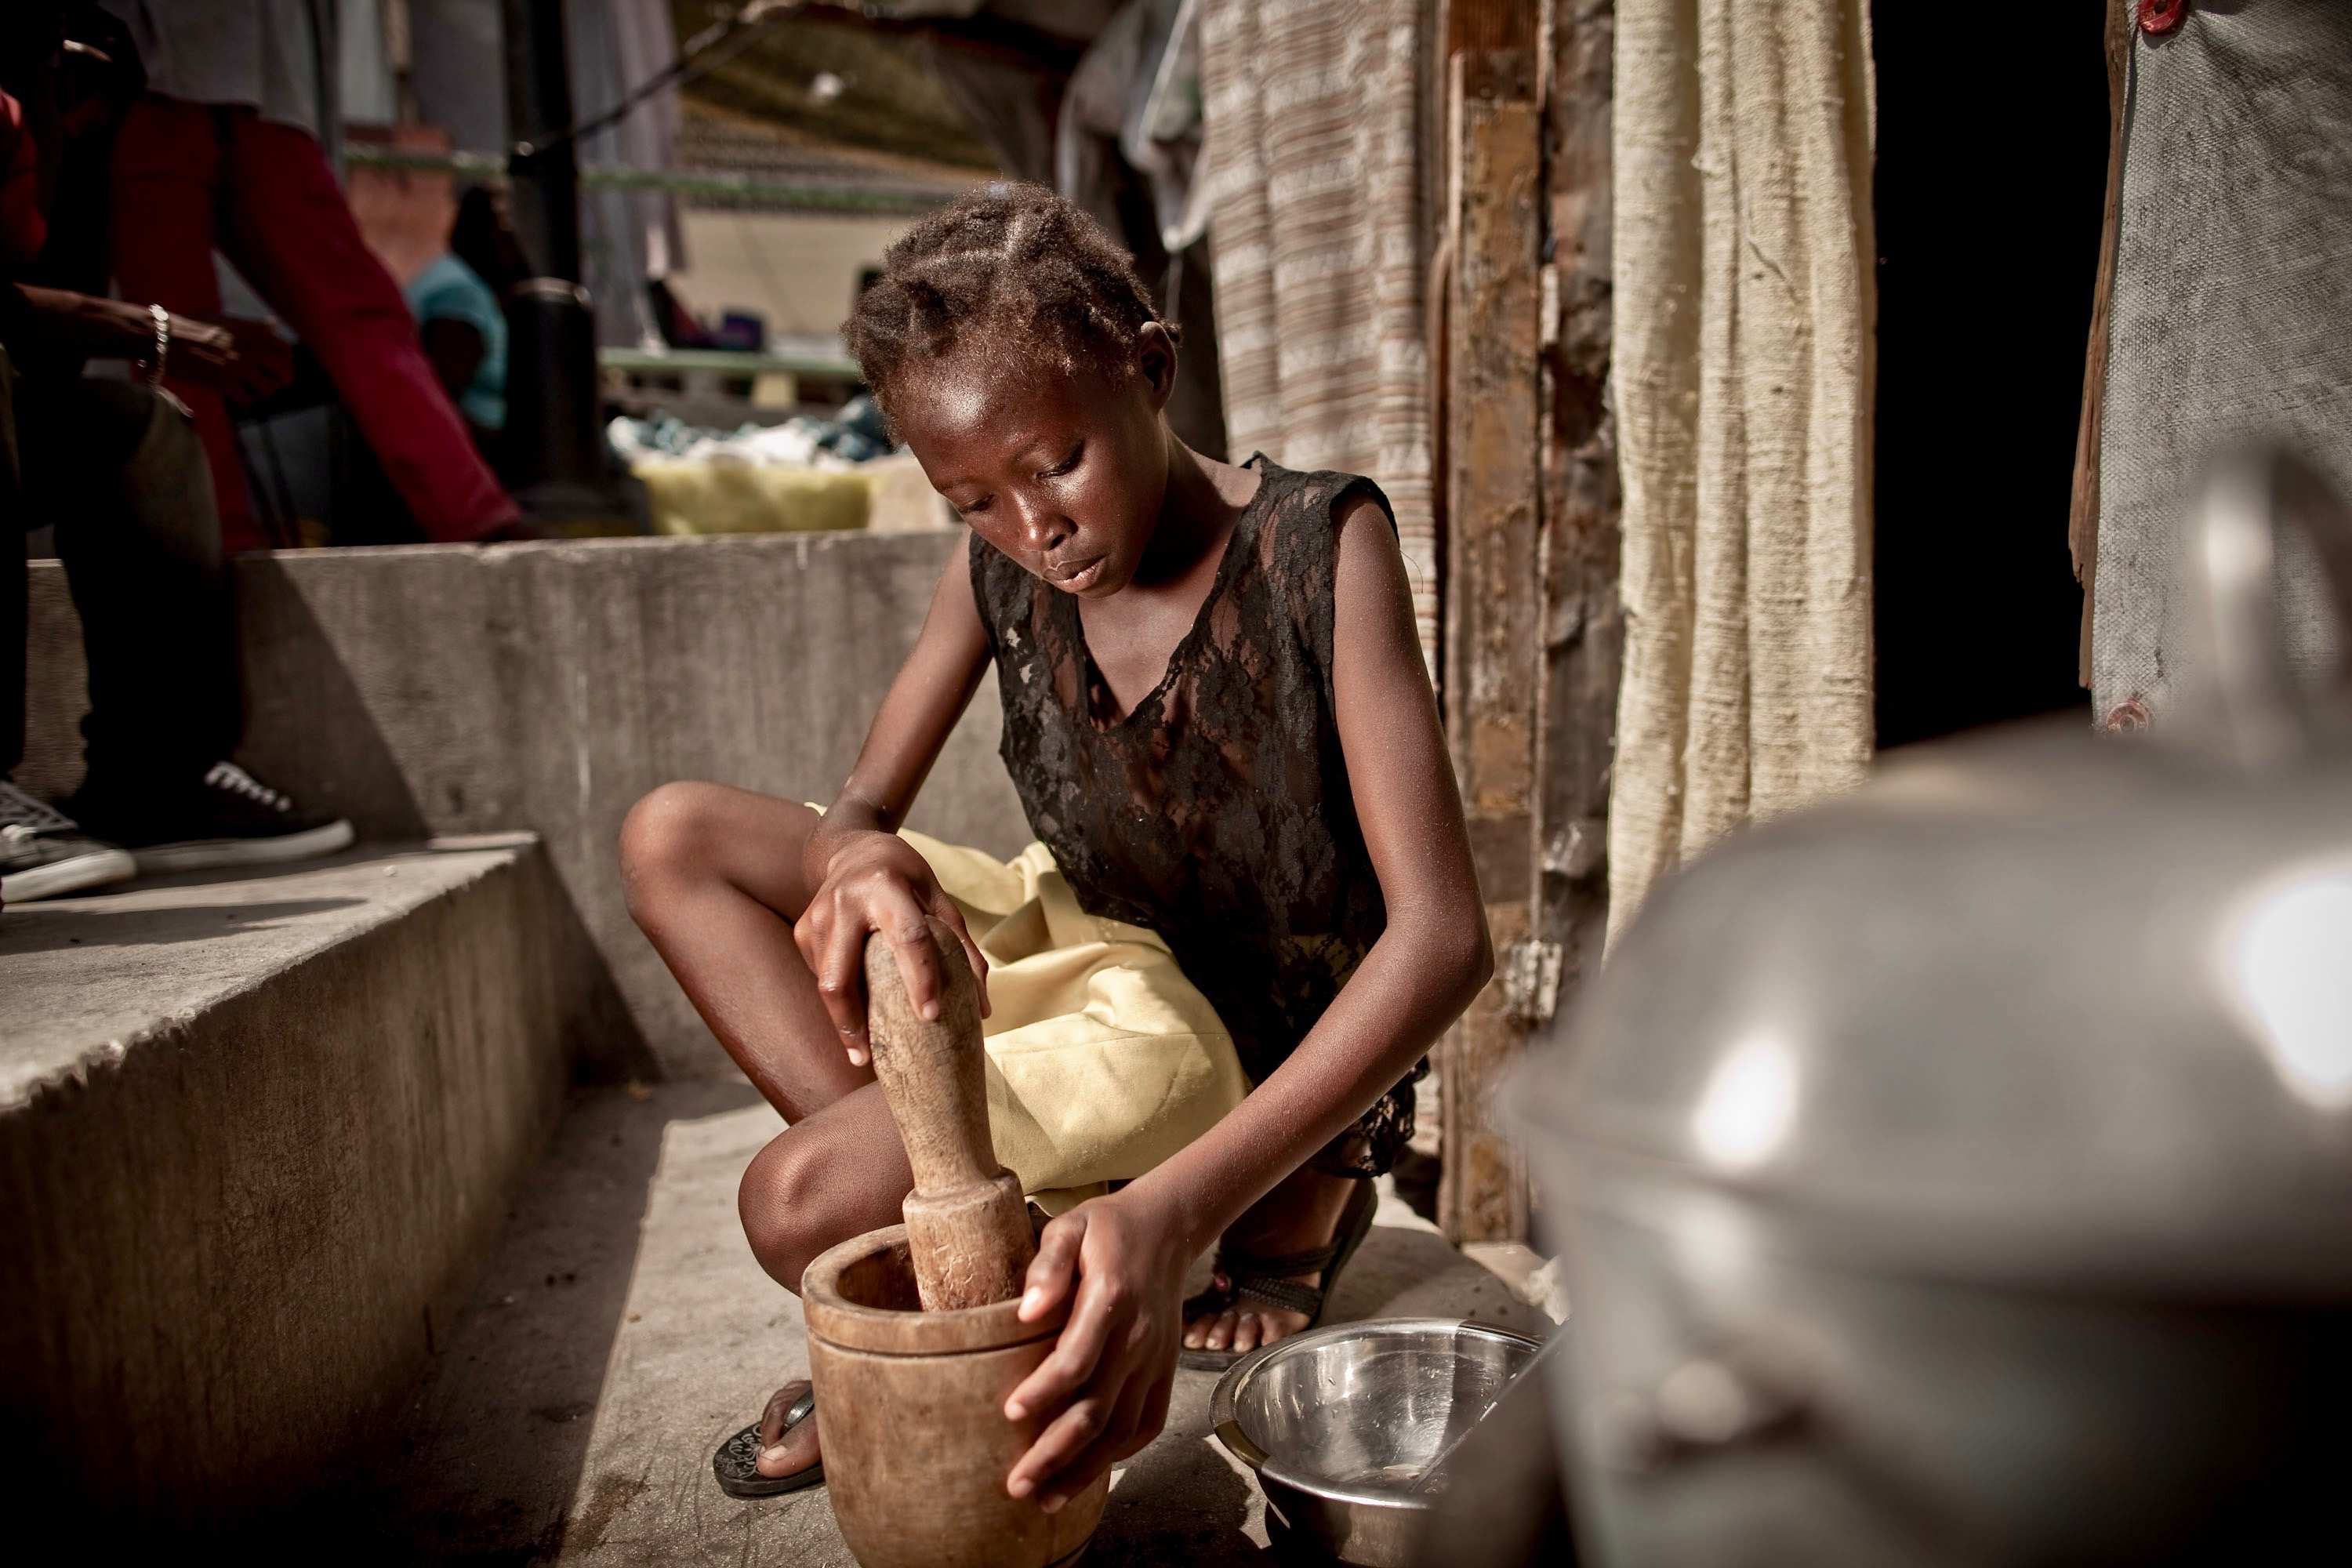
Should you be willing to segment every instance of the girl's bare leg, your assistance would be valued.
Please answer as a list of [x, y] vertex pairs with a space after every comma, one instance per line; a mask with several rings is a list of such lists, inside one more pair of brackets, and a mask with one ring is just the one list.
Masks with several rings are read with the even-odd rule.
[[793, 938], [792, 928], [814, 895], [802, 867], [803, 850], [820, 816], [805, 805], [722, 785], [676, 782], [651, 792], [632, 809], [621, 832], [621, 861], [629, 910], [719, 1041], [760, 1091], [789, 1122], [797, 1122], [873, 1079], [870, 1068], [851, 1067]]
[[[869, 1082], [778, 1134], [749, 1164], [739, 1190], [739, 1210], [754, 1255], [773, 1279], [795, 1293], [807, 1265], [833, 1245], [899, 1220], [901, 1205], [913, 1182], [898, 1134], [877, 1084]], [[781, 1431], [785, 1414], [808, 1385], [797, 1379], [774, 1392], [761, 1415], [761, 1448], [755, 1466], [761, 1474], [782, 1477], [803, 1470], [819, 1459], [821, 1414], [787, 1433]]]
[[[672, 784], [652, 792], [633, 809], [622, 831], [621, 858], [630, 911], [727, 1051], [790, 1125], [751, 1161], [739, 1189], [739, 1209], [754, 1255], [772, 1277], [795, 1293], [808, 1262], [835, 1243], [895, 1221], [912, 1180], [902, 1145], [869, 1067], [851, 1067], [791, 931], [813, 895], [802, 868], [802, 853], [819, 816], [803, 805], [712, 784]], [[764, 1415], [760, 1471], [780, 1477], [805, 1468], [817, 1458], [816, 1421], [775, 1442], [782, 1414], [805, 1385], [794, 1383], [777, 1392]]]

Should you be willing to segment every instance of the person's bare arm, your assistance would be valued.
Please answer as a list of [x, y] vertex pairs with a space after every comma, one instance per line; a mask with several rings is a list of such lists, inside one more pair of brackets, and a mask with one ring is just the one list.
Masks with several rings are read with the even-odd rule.
[[866, 1058], [863, 959], [867, 934], [879, 931], [892, 943], [912, 999], [927, 1016], [937, 1016], [940, 977], [925, 920], [938, 918], [955, 931], [964, 945], [986, 1008], [986, 962], [955, 906], [940, 889], [921, 857], [895, 835], [988, 667], [991, 654], [973, 595], [967, 550], [960, 545], [940, 578], [919, 637], [877, 712], [852, 773], [805, 847], [804, 869], [816, 895], [794, 928], [794, 940], [807, 961], [853, 1064]]
[[1040, 1490], [1051, 1509], [1156, 1433], [1164, 1416], [1181, 1320], [1181, 1282], [1188, 1265], [1255, 1202], [1342, 1132], [1404, 1074], [1482, 989], [1493, 969], [1491, 947], [1458, 793], [1415, 631], [1402, 561], [1387, 518], [1367, 499], [1344, 520], [1337, 569], [1334, 670], [1337, 719], [1354, 804], [1386, 905], [1387, 927], [1339, 994], [1286, 1060], [1212, 1130], [1118, 1194], [1081, 1205], [1047, 1228], [1021, 1310], [1024, 1320], [1046, 1314], [1076, 1287], [1076, 1299], [1055, 1351], [1012, 1395], [1007, 1413], [1059, 1410], [1007, 1479], [1013, 1496]]
[[[73, 367], [90, 358], [142, 359], [152, 353], [155, 333], [149, 307], [47, 288], [14, 283], [6, 314], [11, 351], [30, 361]], [[172, 373], [243, 401], [253, 401], [283, 386], [291, 375], [291, 350], [265, 323], [236, 319], [216, 324], [172, 315], [167, 364]]]

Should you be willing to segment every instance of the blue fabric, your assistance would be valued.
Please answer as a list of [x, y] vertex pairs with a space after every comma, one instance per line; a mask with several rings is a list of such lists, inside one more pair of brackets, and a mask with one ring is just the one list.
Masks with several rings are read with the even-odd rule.
[[463, 413], [476, 424], [488, 429], [502, 429], [506, 418], [507, 326], [495, 295], [475, 272], [453, 256], [444, 254], [427, 266], [408, 284], [404, 296], [420, 327], [435, 320], [453, 320], [473, 327], [482, 337], [485, 350], [475, 377], [457, 399]]

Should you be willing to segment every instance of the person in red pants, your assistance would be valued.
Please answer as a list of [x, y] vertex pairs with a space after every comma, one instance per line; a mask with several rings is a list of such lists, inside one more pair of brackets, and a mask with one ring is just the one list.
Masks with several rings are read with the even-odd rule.
[[[315, 354], [381, 465], [428, 540], [465, 542], [525, 534], [516, 506], [480, 457], [425, 355], [398, 286], [366, 246], [309, 121], [321, 113], [322, 83], [306, 78], [317, 26], [314, 8], [250, 0], [106, 0], [131, 25], [146, 68], [148, 92], [130, 106], [118, 132], [113, 166], [113, 237], [117, 286], [124, 298], [156, 301], [175, 313], [215, 318], [222, 309], [212, 252], [217, 248]], [[214, 474], [226, 546], [232, 551], [264, 547], [225, 404], [215, 391], [168, 375], [164, 384], [191, 407]], [[283, 36], [296, 18], [311, 39]]]
[[[231, 761], [244, 728], [232, 595], [201, 446], [184, 409], [151, 384], [156, 367], [175, 365], [205, 385], [268, 394], [291, 369], [281, 341], [30, 280], [89, 259], [102, 275], [102, 248], [74, 230], [87, 212], [57, 200], [78, 157], [69, 150], [89, 100], [64, 80], [58, 10], [0, 9], [0, 905], [82, 891], [142, 873], [270, 864], [331, 853], [352, 841], [349, 821], [307, 811]], [[28, 566], [23, 534], [49, 523], [81, 624], [88, 679], [84, 784], [70, 800], [53, 805], [14, 783], [26, 739]], [[143, 370], [135, 379], [83, 375], [89, 360], [131, 361]]]

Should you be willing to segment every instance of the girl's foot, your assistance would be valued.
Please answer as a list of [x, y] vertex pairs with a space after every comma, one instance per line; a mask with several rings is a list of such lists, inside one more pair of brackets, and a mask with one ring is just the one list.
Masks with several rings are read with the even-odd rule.
[[[1225, 1233], [1224, 1245], [1237, 1251], [1268, 1258], [1309, 1253], [1332, 1246], [1349, 1201], [1364, 1184], [1359, 1180], [1331, 1176], [1303, 1167], [1267, 1194]], [[1195, 1313], [1187, 1319], [1181, 1343], [1186, 1350], [1244, 1353], [1302, 1331], [1308, 1325], [1308, 1316], [1250, 1296], [1234, 1297], [1233, 1281], [1220, 1272], [1209, 1291], [1187, 1304]], [[1313, 1288], [1320, 1282], [1320, 1268], [1287, 1277], [1293, 1282]]]
[[823, 1479], [818, 1423], [810, 1383], [804, 1379], [786, 1384], [772, 1396], [759, 1423], [732, 1436], [713, 1456], [713, 1467], [721, 1489], [735, 1497], [766, 1498], [819, 1483]]
[[813, 1390], [807, 1380], [795, 1380], [779, 1388], [767, 1404], [760, 1424], [761, 1447], [755, 1468], [761, 1476], [774, 1479], [796, 1474], [817, 1463], [820, 1457], [819, 1418], [814, 1412], [795, 1425], [788, 1422], [793, 1405]]

